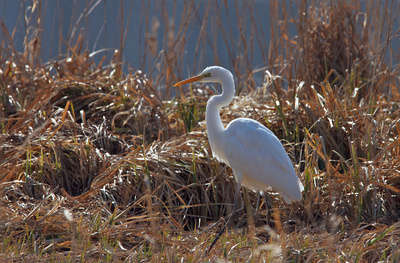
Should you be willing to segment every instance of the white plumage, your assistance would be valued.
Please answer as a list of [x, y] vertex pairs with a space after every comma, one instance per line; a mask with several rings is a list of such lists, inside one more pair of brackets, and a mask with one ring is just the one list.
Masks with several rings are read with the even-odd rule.
[[260, 123], [254, 120], [246, 118], [240, 118], [231, 122], [225, 129], [220, 118], [220, 109], [230, 103], [234, 97], [235, 89], [233, 77], [229, 71], [221, 67], [214, 66], [207, 68], [199, 75], [180, 82], [174, 85], [175, 86], [193, 82], [217, 82], [221, 84], [223, 90], [222, 94], [214, 96], [207, 102], [206, 117], [206, 122], [209, 141], [214, 156], [220, 161], [224, 162], [232, 168], [234, 174], [238, 184], [254, 190], [263, 191], [272, 187], [281, 194], [286, 203], [290, 203], [294, 201], [300, 201], [302, 197], [303, 186], [296, 174], [292, 164], [279, 139], [267, 128]]
[[224, 133], [224, 147], [226, 154], [226, 162], [232, 169], [238, 183], [252, 190], [264, 191], [271, 187], [280, 193], [287, 203], [294, 201], [300, 201], [302, 197], [301, 193], [303, 186], [296, 174], [292, 164], [281, 143], [275, 135], [267, 128], [258, 122], [251, 119], [241, 118], [233, 121], [229, 124]]

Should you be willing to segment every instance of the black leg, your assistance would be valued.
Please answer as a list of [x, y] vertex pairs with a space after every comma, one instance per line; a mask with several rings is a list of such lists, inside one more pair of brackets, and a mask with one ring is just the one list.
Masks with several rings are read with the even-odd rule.
[[239, 182], [237, 188], [235, 195], [235, 196], [232, 213], [229, 218], [228, 221], [221, 230], [210, 246], [208, 250], [206, 250], [206, 254], [207, 254], [211, 251], [213, 247], [219, 239], [220, 237], [224, 232], [226, 228], [230, 224], [232, 220], [235, 216], [237, 208], [237, 204], [239, 200], [240, 190], [241, 185]]
[[268, 197], [269, 197], [267, 193], [264, 192], [264, 196], [266, 204], [267, 210], [267, 225], [271, 224], [270, 223], [271, 215], [271, 211], [269, 206]]

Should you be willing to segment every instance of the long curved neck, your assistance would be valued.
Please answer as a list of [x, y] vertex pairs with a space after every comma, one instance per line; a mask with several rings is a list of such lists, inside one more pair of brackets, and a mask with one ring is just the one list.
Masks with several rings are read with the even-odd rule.
[[232, 100], [234, 96], [235, 90], [233, 77], [231, 74], [225, 78], [220, 80], [220, 84], [222, 85], [222, 94], [214, 96], [208, 101], [206, 109], [206, 122], [209, 141], [214, 154], [219, 159], [226, 162], [226, 158], [223, 155], [224, 151], [222, 149], [222, 135], [225, 129], [220, 117], [220, 111], [222, 107], [229, 105]]

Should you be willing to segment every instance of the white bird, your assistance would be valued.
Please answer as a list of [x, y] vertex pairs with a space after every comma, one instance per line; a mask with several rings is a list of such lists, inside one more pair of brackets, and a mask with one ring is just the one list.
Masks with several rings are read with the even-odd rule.
[[257, 121], [247, 118], [241, 118], [233, 120], [225, 129], [220, 117], [220, 112], [221, 108], [230, 104], [235, 94], [235, 88], [233, 75], [227, 69], [217, 66], [206, 67], [200, 75], [178, 82], [174, 86], [195, 82], [216, 82], [221, 84], [222, 88], [222, 94], [216, 95], [209, 99], [206, 109], [206, 123], [209, 142], [213, 153], [217, 160], [225, 163], [231, 167], [234, 175], [238, 184], [232, 212], [228, 222], [215, 239], [210, 247], [209, 252], [236, 212], [236, 208], [241, 185], [253, 190], [264, 191], [272, 187], [281, 194], [286, 203], [290, 203], [294, 201], [299, 201], [303, 198], [301, 193], [304, 189], [284, 148], [278, 138], [266, 127]]

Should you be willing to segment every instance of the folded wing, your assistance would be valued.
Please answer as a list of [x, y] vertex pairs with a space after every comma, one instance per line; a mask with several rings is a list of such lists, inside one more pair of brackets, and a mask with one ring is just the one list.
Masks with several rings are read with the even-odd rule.
[[241, 118], [231, 122], [225, 130], [223, 146], [225, 150], [227, 160], [225, 160], [232, 169], [236, 178], [239, 183], [248, 188], [261, 191], [266, 190], [271, 187], [278, 191], [287, 203], [294, 201], [300, 201], [302, 197], [301, 193], [304, 188], [296, 174], [290, 159], [278, 138], [267, 128], [261, 124], [251, 119]]

